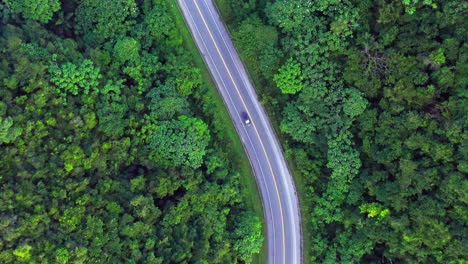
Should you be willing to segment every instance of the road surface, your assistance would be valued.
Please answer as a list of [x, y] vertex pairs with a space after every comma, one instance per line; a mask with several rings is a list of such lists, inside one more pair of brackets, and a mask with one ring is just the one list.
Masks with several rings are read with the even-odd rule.
[[[298, 205], [298, 199], [292, 178], [289, 172], [279, 144], [265, 111], [258, 101], [256, 93], [249, 80], [243, 66], [214, 5], [210, 0], [177, 0], [196, 43], [214, 79], [228, 109], [251, 162], [261, 194], [267, 231], [268, 255], [268, 263], [277, 264], [297, 264], [302, 262], [302, 245], [301, 220]], [[242, 112], [246, 112], [252, 121], [250, 126], [245, 125], [242, 116]]]

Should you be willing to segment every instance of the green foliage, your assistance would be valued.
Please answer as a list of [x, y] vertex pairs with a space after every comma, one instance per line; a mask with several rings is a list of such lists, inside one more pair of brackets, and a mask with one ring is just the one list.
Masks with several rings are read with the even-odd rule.
[[29, 261], [31, 257], [31, 253], [29, 252], [33, 249], [32, 248], [31, 246], [27, 244], [24, 244], [20, 246], [13, 251], [13, 255], [17, 257], [17, 260], [21, 262], [25, 262]]
[[263, 243], [262, 228], [261, 222], [259, 218], [251, 214], [247, 214], [242, 216], [233, 235], [237, 238], [237, 242], [234, 244], [234, 248], [238, 253], [241, 259], [246, 263], [252, 263], [252, 255], [260, 252]]
[[[236, 263], [245, 257], [233, 247], [245, 237], [234, 237], [229, 233], [237, 219], [247, 211], [244, 188], [240, 187], [238, 173], [232, 169], [218, 125], [214, 129], [212, 119], [218, 108], [205, 109], [201, 106], [212, 103], [202, 95], [203, 80], [199, 69], [193, 67], [191, 55], [180, 47], [182, 38], [175, 26], [165, 3], [158, 1], [98, 1], [90, 0], [62, 1], [62, 8], [55, 12], [54, 1], [15, 1], [15, 8], [34, 8], [38, 13], [29, 14], [25, 11], [13, 10], [11, 1], [0, 4], [0, 12], [4, 15], [0, 30], [0, 180], [0, 263]], [[244, 236], [258, 236], [257, 228]], [[43, 20], [38, 23], [24, 19]]]
[[60, 248], [56, 250], [56, 258], [57, 262], [62, 264], [68, 263], [71, 257], [69, 251], [65, 248]]
[[100, 73], [99, 68], [95, 68], [92, 61], [88, 60], [85, 60], [78, 66], [72, 63], [66, 63], [59, 67], [54, 63], [49, 69], [49, 73], [51, 74], [51, 82], [57, 86], [57, 93], [66, 100], [66, 96], [69, 94], [75, 95], [83, 94], [87, 95], [93, 90], [99, 90], [99, 81], [101, 77]]
[[446, 60], [443, 49], [441, 48], [440, 47], [437, 51], [431, 52], [430, 56], [429, 54], [430, 59], [434, 61], [437, 65], [443, 65], [446, 61]]
[[161, 162], [165, 165], [178, 166], [184, 165], [194, 168], [200, 167], [203, 161], [203, 158], [206, 153], [206, 148], [210, 139], [207, 125], [201, 120], [181, 115], [177, 120], [167, 121], [163, 121], [158, 124], [155, 130], [150, 132], [149, 146], [151, 158], [157, 162]]
[[263, 78], [267, 80], [272, 80], [275, 71], [279, 65], [279, 51], [277, 47], [278, 35], [275, 29], [269, 26], [265, 26], [258, 17], [251, 17], [241, 23], [239, 27], [233, 34], [233, 41], [240, 47], [242, 51], [240, 55], [242, 59], [246, 64], [251, 65], [250, 73], [256, 77], [254, 78]]
[[172, 47], [176, 47], [182, 44], [181, 36], [177, 31], [172, 17], [170, 15], [165, 8], [153, 8], [145, 17], [145, 36], [148, 34], [157, 41], [167, 43], [168, 46]]
[[285, 0], [280, 0], [268, 5], [266, 9], [266, 13], [273, 24], [277, 24], [279, 28], [286, 32], [292, 32], [297, 29], [301, 27], [303, 23], [307, 16], [311, 15], [310, 8], [312, 3], [305, 1], [295, 0], [291, 1]]
[[376, 203], [372, 203], [368, 204], [363, 204], [359, 206], [361, 214], [362, 213], [367, 213], [367, 217], [370, 218], [372, 218], [377, 216], [378, 220], [382, 220], [385, 217], [390, 214], [390, 210], [385, 208], [380, 204]]
[[141, 175], [136, 178], [131, 180], [131, 188], [130, 188], [132, 192], [139, 191], [143, 191], [145, 188], [145, 179], [143, 175]]
[[114, 94], [107, 94], [102, 96], [97, 105], [99, 107], [97, 111], [97, 116], [99, 120], [99, 130], [109, 137], [118, 136], [122, 136], [124, 132], [125, 127], [127, 124], [125, 117], [128, 110], [128, 105], [122, 100], [124, 100], [121, 96]]
[[303, 77], [301, 73], [300, 64], [293, 61], [293, 59], [289, 59], [284, 65], [279, 68], [278, 73], [273, 77], [277, 85], [281, 90], [285, 94], [295, 94], [303, 89], [303, 85], [302, 83]]
[[[262, 97], [270, 96], [267, 106], [283, 132], [286, 153], [292, 157], [303, 183], [304, 229], [307, 236], [306, 263], [460, 263], [468, 259], [464, 245], [466, 214], [461, 212], [468, 204], [461, 194], [466, 191], [466, 179], [459, 178], [466, 172], [467, 154], [465, 143], [467, 66], [464, 28], [468, 25], [464, 15], [467, 6], [466, 1], [293, 1], [279, 0], [254, 9], [250, 15], [265, 18], [260, 27], [274, 26], [278, 32], [281, 52], [289, 61], [279, 68], [275, 78], [278, 88], [295, 96], [272, 95], [265, 92], [270, 87], [253, 75]], [[280, 82], [298, 74], [288, 76], [287, 65], [291, 61], [299, 65], [301, 82]], [[250, 21], [246, 15], [229, 19], [241, 25]], [[249, 51], [249, 47], [236, 43], [241, 54]]]
[[13, 127], [14, 122], [11, 117], [6, 117], [8, 118], [1, 119], [0, 122], [0, 144], [10, 143], [15, 141], [17, 137], [21, 136], [22, 130], [20, 127]]
[[123, 63], [127, 61], [134, 62], [138, 60], [139, 58], [139, 49], [140, 49], [138, 41], [132, 38], [126, 37], [123, 38], [118, 40], [114, 47], [114, 55], [117, 60]]
[[220, 0], [216, 2], [217, 6], [220, 10], [224, 20], [230, 25], [236, 24], [240, 22], [250, 16], [252, 12], [253, 12], [261, 6], [264, 5], [264, 2], [259, 2], [254, 0], [236, 1], [224, 0]]
[[188, 96], [192, 94], [193, 90], [197, 88], [201, 85], [201, 73], [200, 69], [192, 67], [191, 67], [187, 65], [186, 66], [180, 67], [178, 70], [180, 71], [178, 77], [176, 78], [176, 82], [178, 89], [179, 93], [184, 96]]
[[437, 8], [437, 4], [435, 2], [437, 1], [429, 0], [402, 0], [403, 5], [404, 3], [406, 13], [410, 14], [414, 14], [417, 8], [423, 6], [430, 6], [433, 8]]
[[43, 23], [49, 22], [52, 18], [53, 14], [57, 11], [61, 9], [61, 4], [59, 0], [5, 0], [6, 6], [10, 8], [13, 13], [21, 13], [24, 18], [34, 20]]
[[172, 85], [166, 85], [160, 87], [151, 89], [146, 96], [149, 100], [148, 108], [151, 110], [152, 116], [160, 120], [169, 120], [178, 115], [188, 114], [188, 103], [176, 90]]
[[350, 120], [354, 120], [354, 118], [360, 116], [368, 106], [368, 102], [367, 101], [364, 97], [362, 93], [355, 89], [347, 89], [344, 91], [343, 100], [343, 112]]
[[102, 1], [86, 0], [80, 0], [76, 12], [76, 22], [75, 29], [77, 33], [82, 34], [89, 43], [95, 42], [102, 43], [106, 40], [112, 39], [119, 35], [125, 35], [130, 29], [132, 25], [136, 23], [134, 19], [139, 13], [138, 8], [134, 0], [106, 0]]

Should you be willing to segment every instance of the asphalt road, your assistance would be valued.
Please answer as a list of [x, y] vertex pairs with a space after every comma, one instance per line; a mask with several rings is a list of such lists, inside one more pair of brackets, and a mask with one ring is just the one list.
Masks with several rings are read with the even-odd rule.
[[[197, 45], [213, 77], [222, 96], [237, 130], [242, 140], [254, 171], [263, 202], [264, 216], [267, 229], [268, 257], [268, 263], [280, 264], [291, 264], [302, 263], [302, 242], [301, 221], [297, 195], [291, 175], [288, 169], [280, 146], [267, 116], [259, 101], [236, 51], [213, 3], [209, 0], [177, 0]], [[241, 112], [246, 112], [250, 116], [251, 126], [245, 125], [241, 116]]]

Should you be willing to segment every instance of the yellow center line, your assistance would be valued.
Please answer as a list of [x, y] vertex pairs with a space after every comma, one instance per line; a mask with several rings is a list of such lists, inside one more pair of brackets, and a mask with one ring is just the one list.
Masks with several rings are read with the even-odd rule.
[[[264, 153], [271, 173], [273, 177], [274, 184], [279, 203], [280, 208], [281, 224], [282, 231], [283, 257], [283, 263], [286, 263], [286, 253], [285, 255], [286, 248], [285, 237], [284, 220], [282, 204], [276, 179], [269, 157], [267, 154], [266, 149], [260, 136], [257, 128], [253, 119], [251, 119], [252, 125], [260, 142], [262, 149]], [[197, 9], [210, 36], [221, 59], [236, 90], [242, 102], [242, 103], [248, 114], [250, 118], [251, 115], [242, 96], [236, 83], [224, 59], [210, 29], [209, 28], [207, 23], [198, 5], [196, 0], [194, 0]]]

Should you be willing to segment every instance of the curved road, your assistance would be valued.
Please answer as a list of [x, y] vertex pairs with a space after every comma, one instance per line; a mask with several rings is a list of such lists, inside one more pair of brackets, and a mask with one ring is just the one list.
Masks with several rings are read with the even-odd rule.
[[[259, 102], [242, 64], [214, 5], [210, 0], [177, 0], [196, 43], [214, 79], [228, 109], [251, 162], [262, 197], [265, 219], [267, 227], [268, 263], [277, 264], [297, 264], [302, 262], [302, 243], [301, 222], [296, 191], [281, 150], [265, 111]], [[242, 111], [250, 115], [251, 125], [246, 127], [241, 116]]]

